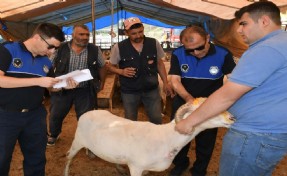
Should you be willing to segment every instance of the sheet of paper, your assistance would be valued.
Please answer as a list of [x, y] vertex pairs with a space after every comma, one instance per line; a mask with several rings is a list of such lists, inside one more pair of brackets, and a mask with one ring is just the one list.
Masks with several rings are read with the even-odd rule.
[[82, 70], [78, 70], [68, 73], [68, 74], [57, 77], [55, 77], [61, 79], [61, 81], [53, 86], [53, 88], [60, 88], [68, 86], [66, 82], [67, 78], [72, 78], [79, 83], [85, 81], [93, 79], [92, 75], [91, 74], [89, 69], [86, 69]]

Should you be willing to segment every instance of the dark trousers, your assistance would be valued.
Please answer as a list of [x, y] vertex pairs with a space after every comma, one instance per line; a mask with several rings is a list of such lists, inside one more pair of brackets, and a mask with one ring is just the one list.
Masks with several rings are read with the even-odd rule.
[[146, 112], [150, 122], [156, 124], [161, 124], [162, 122], [161, 109], [161, 99], [158, 88], [145, 92], [143, 92], [139, 94], [129, 94], [121, 92], [121, 97], [123, 101], [123, 104], [125, 112], [125, 118], [135, 121], [137, 121], [138, 117], [138, 109], [141, 102], [143, 103]]
[[8, 176], [11, 161], [13, 152], [17, 141], [18, 140], [20, 147], [24, 157], [23, 165], [24, 175], [27, 176], [45, 176], [45, 169], [46, 159], [45, 155], [47, 139], [46, 134], [46, 117], [47, 113], [45, 108], [41, 105], [40, 107], [31, 111], [27, 112], [12, 112], [0, 111], [0, 176]]
[[57, 137], [61, 133], [62, 127], [63, 122], [66, 116], [69, 112], [73, 104], [75, 108], [77, 120], [79, 120], [80, 116], [86, 112], [94, 109], [95, 107], [95, 101], [96, 97], [93, 97], [91, 93], [89, 88], [75, 88], [77, 89], [65, 90], [62, 92], [52, 92], [51, 95], [51, 99], [50, 97], [51, 103], [50, 110], [49, 127], [50, 135], [53, 137]]
[[[198, 134], [195, 138], [195, 142], [196, 146], [195, 147], [196, 159], [191, 169], [192, 176], [202, 176], [206, 175], [206, 171], [210, 160], [212, 155], [213, 150], [215, 145], [218, 128], [213, 128], [215, 129], [208, 129]], [[190, 142], [178, 153], [173, 161], [174, 166], [178, 166], [185, 165], [182, 163], [185, 163], [189, 162], [188, 153], [190, 146], [191, 142]], [[172, 110], [171, 121], [174, 117], [174, 115], [176, 111], [181, 105], [185, 104], [184, 100], [176, 96], [173, 100], [172, 106]]]

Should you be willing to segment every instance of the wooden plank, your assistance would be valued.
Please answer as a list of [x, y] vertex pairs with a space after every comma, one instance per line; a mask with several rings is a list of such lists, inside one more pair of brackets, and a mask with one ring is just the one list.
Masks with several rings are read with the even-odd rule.
[[[114, 74], [109, 73], [106, 77], [104, 87], [102, 91], [101, 89], [100, 93], [99, 91], [97, 95], [98, 99], [98, 102], [104, 101], [108, 101], [109, 107], [111, 112], [112, 110], [112, 100], [113, 96], [116, 83], [116, 78], [118, 77]], [[99, 103], [97, 104], [101, 104], [103, 103]]]

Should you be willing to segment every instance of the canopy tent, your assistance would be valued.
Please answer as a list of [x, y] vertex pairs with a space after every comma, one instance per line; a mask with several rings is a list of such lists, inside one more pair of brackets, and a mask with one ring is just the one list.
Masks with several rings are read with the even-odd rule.
[[[113, 15], [108, 15], [103, 17], [97, 18], [95, 21], [96, 30], [98, 30], [106, 27], [111, 26], [112, 18], [113, 18], [114, 23], [112, 24], [119, 24], [119, 28], [123, 28], [121, 21], [123, 19], [125, 19], [131, 17], [138, 17], [143, 23], [155, 26], [166, 28], [181, 29], [185, 28], [185, 26], [176, 26], [167, 24], [154, 19], [147, 18], [143, 16], [126, 11], [124, 10], [120, 10], [122, 11], [119, 11], [112, 16]], [[63, 27], [63, 32], [67, 35], [71, 35], [73, 31], [73, 27], [71, 26], [67, 27]], [[91, 22], [86, 23], [86, 24], [91, 32], [92, 29], [92, 22]]]
[[[259, 1], [261, 0], [149, 0], [156, 4], [168, 7], [172, 6], [176, 9], [180, 9], [186, 11], [191, 11], [196, 12], [203, 13], [208, 16], [215, 17], [226, 20], [232, 20], [234, 17], [234, 12], [241, 8], [242, 7]], [[276, 4], [280, 9], [283, 13], [286, 13], [287, 7], [287, 1], [285, 0], [269, 0]]]
[[[2, 0], [0, 4], [0, 19], [11, 22], [39, 23], [40, 22], [50, 22], [62, 26], [69, 26], [78, 23], [86, 23], [91, 21], [91, 1], [95, 2], [94, 7], [95, 5], [96, 18], [109, 14], [112, 8], [115, 10], [126, 10], [136, 14], [139, 14], [146, 17], [154, 19], [173, 25], [185, 25], [192, 21], [200, 20], [200, 16], [205, 16], [216, 17], [222, 19], [229, 20], [233, 19], [233, 15], [235, 11], [244, 6], [260, 0], [6, 0]], [[279, 6], [282, 12], [286, 14], [287, 6], [287, 0], [272, 0], [275, 4]], [[114, 2], [114, 6], [111, 7], [112, 2]]]
[[[233, 15], [235, 11], [244, 6], [259, 0], [173, 0], [28, 0], [7, 0], [0, 3], [0, 20], [6, 21], [7, 31], [17, 39], [23, 40], [30, 36], [34, 28], [38, 23], [47, 22], [56, 24], [60, 26], [71, 26], [78, 23], [84, 24], [88, 24], [93, 20], [91, 10], [93, 4], [95, 14], [93, 16], [96, 20], [111, 13], [111, 10], [118, 11], [122, 10], [145, 17], [145, 18], [157, 20], [163, 23], [175, 26], [186, 26], [196, 22], [205, 23], [205, 27], [214, 34], [216, 41], [231, 50], [236, 56], [240, 56], [247, 47], [237, 35], [234, 29], [237, 27], [233, 19]], [[272, 0], [280, 9], [286, 15], [287, 5], [287, 0]], [[111, 20], [107, 19], [96, 24], [96, 28], [99, 29], [102, 22], [111, 24]], [[116, 16], [114, 22], [118, 22]], [[95, 2], [94, 4], [90, 2]]]

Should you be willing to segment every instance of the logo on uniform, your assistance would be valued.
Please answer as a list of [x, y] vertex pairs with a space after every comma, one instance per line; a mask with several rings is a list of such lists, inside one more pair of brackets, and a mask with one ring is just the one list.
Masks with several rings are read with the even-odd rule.
[[47, 65], [44, 65], [43, 67], [43, 71], [47, 74], [49, 71], [49, 69]]
[[219, 68], [216, 66], [211, 66], [209, 70], [209, 71], [211, 75], [215, 75], [219, 72]]
[[187, 73], [189, 69], [189, 68], [188, 64], [182, 64], [181, 67], [182, 72]]
[[12, 61], [13, 66], [17, 68], [21, 68], [23, 65], [23, 63], [21, 59], [19, 58], [13, 58], [13, 63]]

